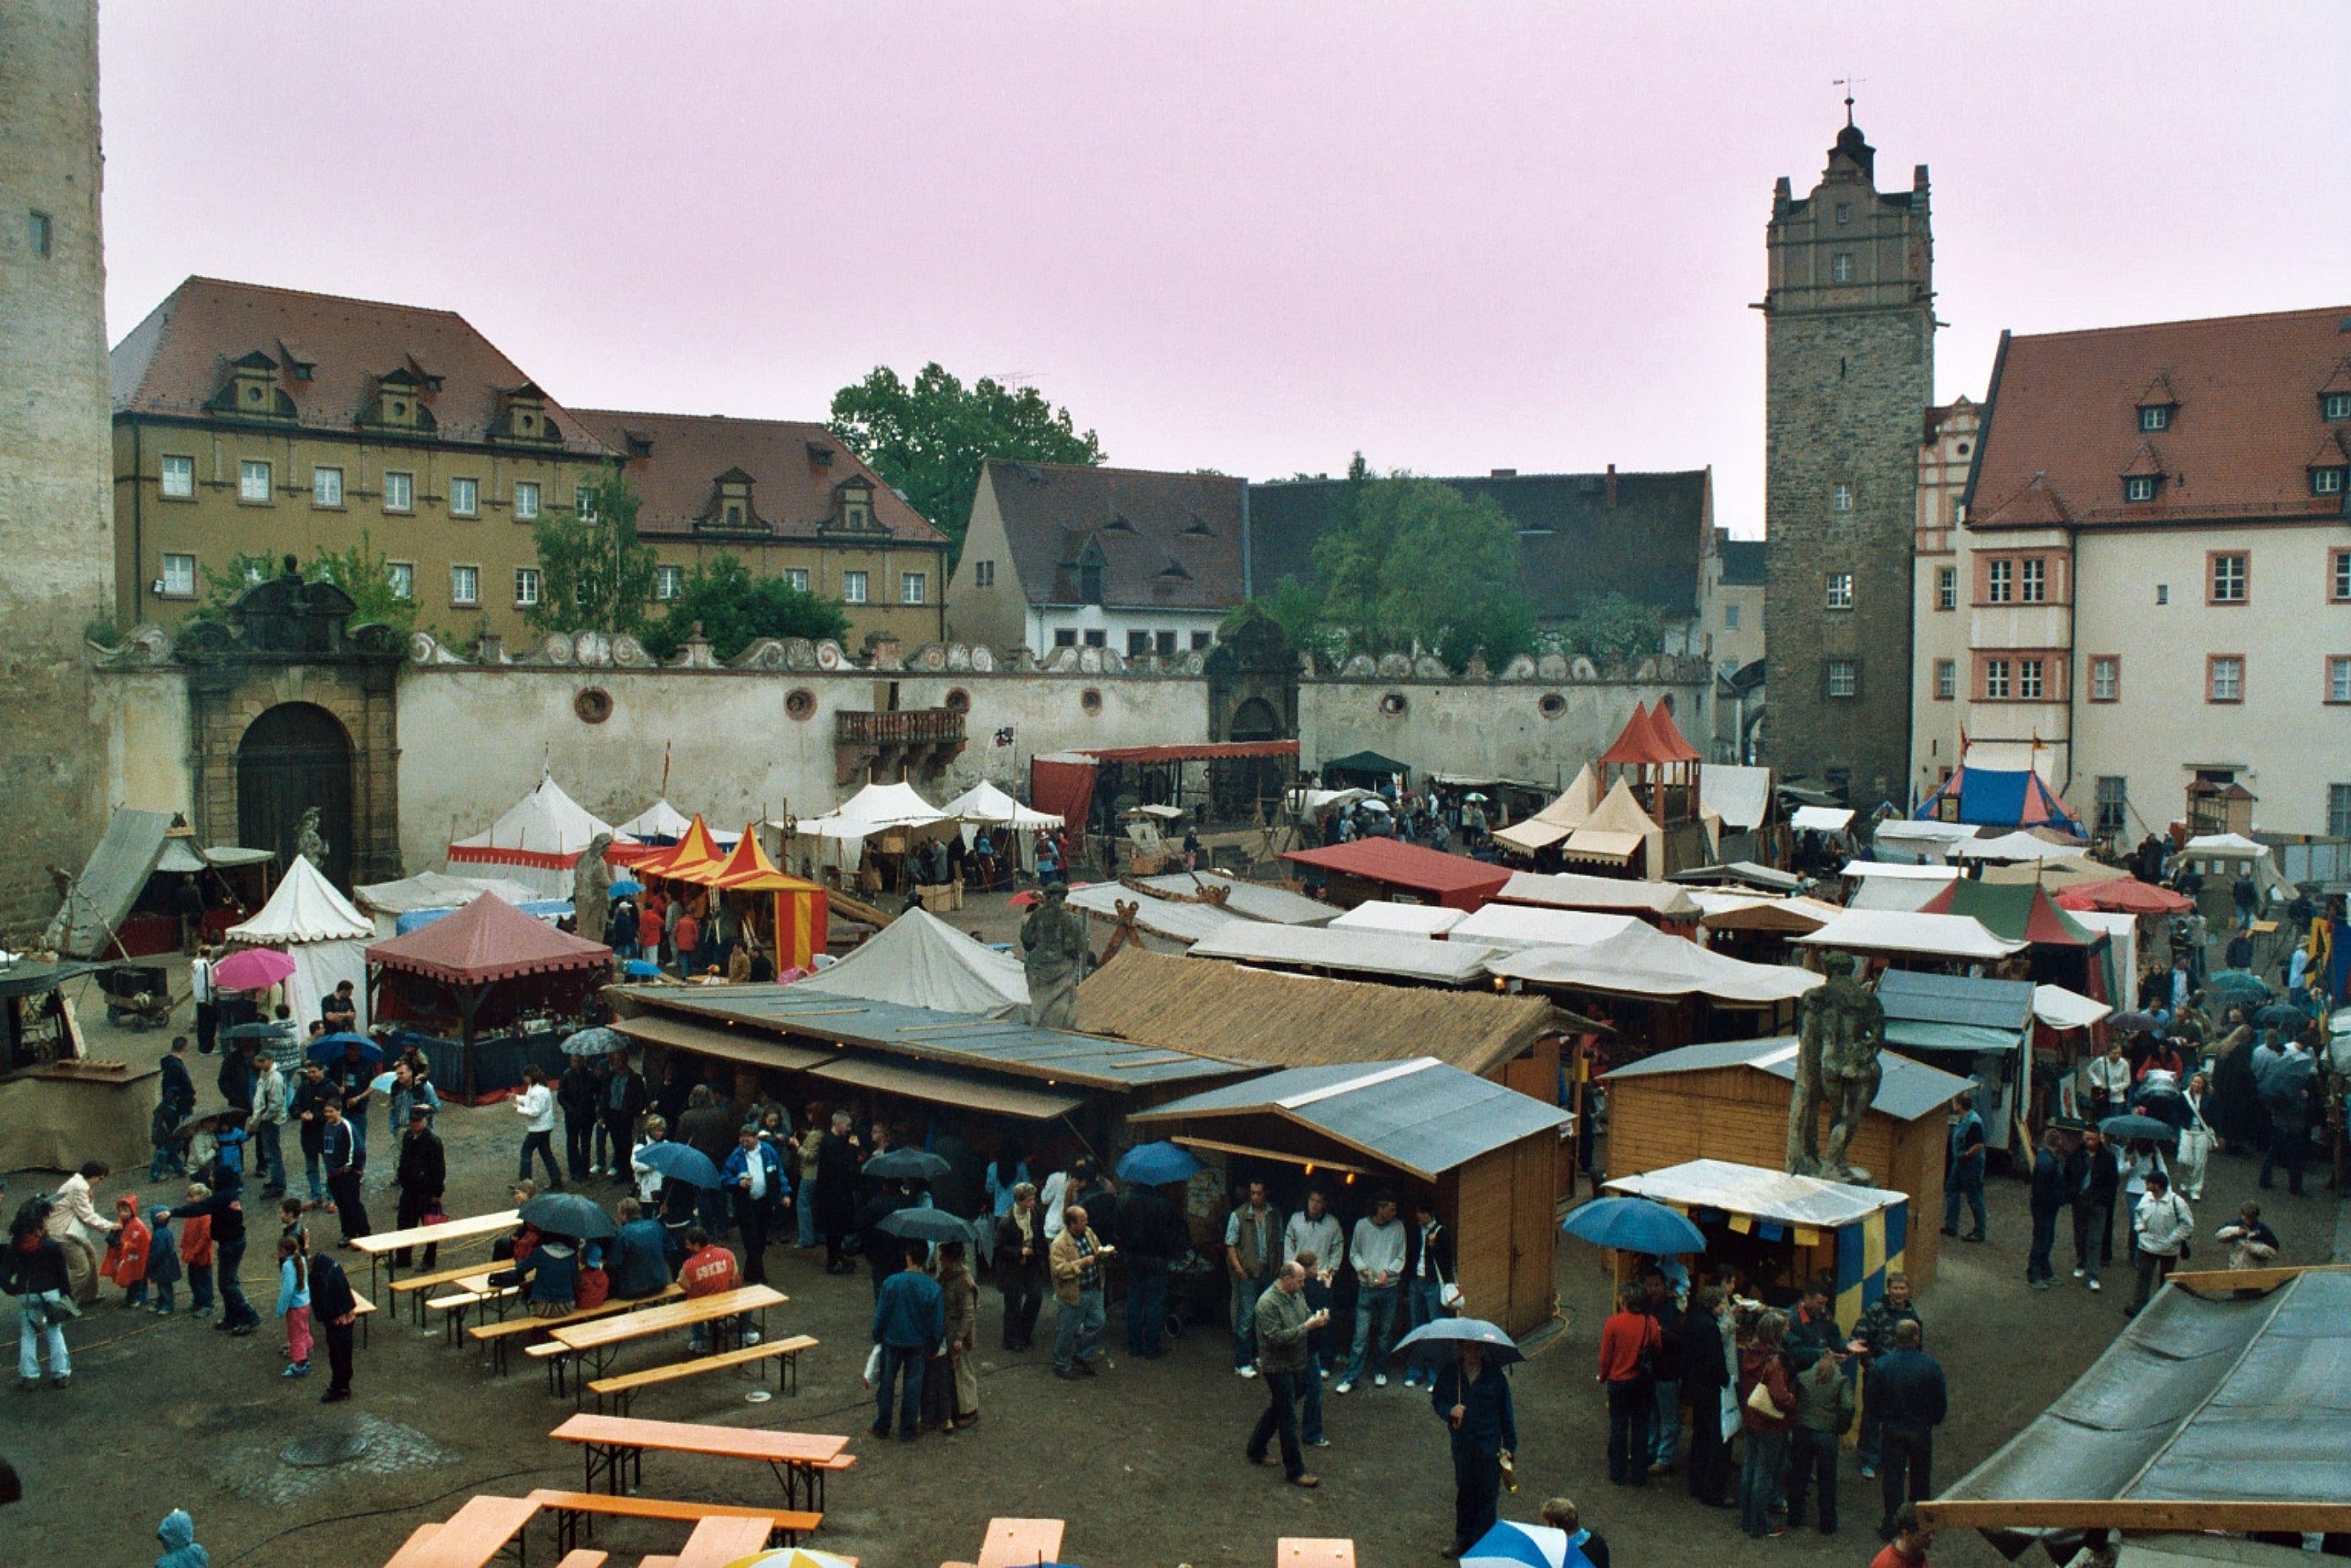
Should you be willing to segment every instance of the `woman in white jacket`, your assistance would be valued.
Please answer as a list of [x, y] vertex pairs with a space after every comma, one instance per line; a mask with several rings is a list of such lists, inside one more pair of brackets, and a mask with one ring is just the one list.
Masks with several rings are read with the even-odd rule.
[[2203, 1106], [2210, 1091], [2209, 1079], [2200, 1071], [2191, 1075], [2183, 1098], [2189, 1122], [2181, 1133], [2173, 1164], [2173, 1172], [2179, 1193], [2189, 1201], [2200, 1201], [2210, 1155], [2218, 1138], [2203, 1113]]
[[2135, 1209], [2133, 1222], [2137, 1239], [2137, 1290], [2126, 1316], [2133, 1316], [2148, 1302], [2156, 1288], [2171, 1270], [2194, 1228], [2193, 1215], [2187, 1201], [2173, 1192], [2168, 1176], [2158, 1168], [2145, 1176], [2145, 1194]]

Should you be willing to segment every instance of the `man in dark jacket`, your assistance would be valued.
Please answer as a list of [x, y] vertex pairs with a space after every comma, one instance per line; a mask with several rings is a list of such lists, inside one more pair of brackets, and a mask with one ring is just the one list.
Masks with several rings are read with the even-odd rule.
[[340, 1263], [330, 1253], [319, 1253], [310, 1259], [308, 1277], [313, 1319], [327, 1343], [331, 1376], [321, 1403], [340, 1402], [350, 1398], [353, 1364], [353, 1331], [356, 1319], [356, 1297]]
[[2041, 1148], [2037, 1151], [2031, 1176], [2032, 1239], [2027, 1266], [2028, 1287], [2038, 1290], [2049, 1288], [2054, 1282], [2053, 1255], [2059, 1216], [2066, 1207], [2068, 1197], [2062, 1148], [2062, 1134], [2053, 1127], [2045, 1132]]
[[1680, 1435], [1681, 1395], [1678, 1375], [1681, 1354], [1680, 1336], [1685, 1320], [1685, 1313], [1669, 1288], [1661, 1269], [1651, 1266], [1643, 1271], [1644, 1312], [1656, 1322], [1663, 1339], [1652, 1360], [1656, 1373], [1653, 1382], [1652, 1442], [1648, 1470], [1653, 1476], [1670, 1473], [1677, 1457]]
[[1454, 1537], [1444, 1555], [1459, 1557], [1493, 1528], [1496, 1520], [1500, 1487], [1500, 1457], [1505, 1453], [1515, 1454], [1518, 1444], [1510, 1384], [1503, 1368], [1487, 1362], [1482, 1348], [1473, 1342], [1462, 1342], [1457, 1360], [1441, 1366], [1432, 1390], [1432, 1405], [1439, 1418], [1448, 1422], [1456, 1489]]
[[904, 1242], [879, 1229], [881, 1220], [900, 1210], [917, 1206], [910, 1182], [883, 1182], [857, 1211], [854, 1225], [862, 1252], [868, 1260], [873, 1296], [878, 1301], [887, 1280], [901, 1270]]
[[[715, 1166], [723, 1167], [737, 1145], [741, 1118], [705, 1084], [697, 1084], [690, 1092], [687, 1110], [672, 1127], [672, 1139], [687, 1144], [708, 1157]], [[701, 1226], [716, 1240], [726, 1235], [731, 1207], [730, 1195], [721, 1187], [701, 1192], [698, 1210]]]
[[371, 1225], [364, 1207], [360, 1188], [364, 1155], [355, 1137], [354, 1125], [344, 1117], [342, 1103], [340, 1097], [325, 1105], [326, 1122], [322, 1140], [321, 1158], [327, 1173], [328, 1190], [333, 1201], [344, 1246], [371, 1233]]
[[326, 1081], [323, 1065], [314, 1061], [305, 1062], [290, 1100], [289, 1113], [296, 1124], [308, 1185], [308, 1207], [317, 1207], [325, 1198], [322, 1159], [325, 1118], [322, 1108], [329, 1100], [340, 1098], [338, 1088]]
[[1894, 1328], [1894, 1349], [1876, 1360], [1869, 1379], [1868, 1398], [1881, 1423], [1884, 1445], [1880, 1475], [1883, 1508], [1880, 1537], [1890, 1542], [1896, 1532], [1895, 1515], [1904, 1500], [1920, 1501], [1931, 1495], [1932, 1431], [1947, 1416], [1947, 1385], [1939, 1364], [1921, 1349], [1921, 1330], [1915, 1321], [1904, 1321]]
[[243, 1337], [251, 1333], [261, 1320], [241, 1289], [241, 1264], [247, 1244], [240, 1180], [235, 1173], [216, 1166], [211, 1175], [212, 1195], [203, 1199], [173, 1206], [171, 1210], [175, 1220], [209, 1216], [218, 1286], [223, 1304], [222, 1319], [214, 1330]]
[[846, 1111], [836, 1111], [831, 1116], [830, 1128], [818, 1149], [816, 1226], [827, 1248], [827, 1274], [851, 1273], [855, 1268], [844, 1256], [844, 1241], [854, 1228], [857, 1210], [857, 1184], [862, 1151], [852, 1133], [853, 1119]]
[[[1904, 1322], [1924, 1329], [1911, 1282], [1905, 1272], [1888, 1271], [1880, 1298], [1865, 1308], [1855, 1322], [1851, 1342], [1859, 1345], [1864, 1372], [1871, 1377], [1879, 1360], [1896, 1348], [1895, 1333]], [[1864, 1416], [1858, 1438], [1856, 1459], [1863, 1479], [1876, 1478], [1883, 1447], [1882, 1414], [1872, 1385], [1865, 1384]]]
[[1278, 1438], [1286, 1480], [1309, 1490], [1319, 1484], [1318, 1478], [1305, 1472], [1296, 1416], [1300, 1379], [1312, 1375], [1308, 1350], [1309, 1336], [1328, 1322], [1327, 1312], [1310, 1312], [1304, 1298], [1306, 1270], [1294, 1260], [1280, 1265], [1273, 1283], [1260, 1294], [1249, 1315], [1255, 1361], [1266, 1386], [1268, 1405], [1256, 1424], [1244, 1452], [1253, 1465], [1265, 1463], [1269, 1449]]
[[[1167, 1284], [1171, 1267], [1184, 1248], [1175, 1208], [1158, 1188], [1135, 1186], [1119, 1206], [1127, 1277], [1126, 1336], [1130, 1353], [1146, 1359], [1157, 1359], [1162, 1354]], [[1090, 1201], [1084, 1205], [1091, 1222], [1095, 1210]]]
[[[446, 1167], [444, 1146], [430, 1126], [430, 1113], [426, 1105], [412, 1104], [397, 1162], [395, 1180], [399, 1193], [396, 1228], [405, 1229], [423, 1226], [427, 1215], [440, 1210], [445, 1184]], [[423, 1268], [431, 1271], [437, 1263], [437, 1244], [428, 1242], [423, 1249]], [[411, 1249], [403, 1247], [393, 1254], [396, 1268], [409, 1267]]]
[[2072, 1208], [2075, 1264], [2073, 1273], [2075, 1279], [2086, 1278], [2089, 1291], [2100, 1291], [2099, 1269], [2111, 1257], [2114, 1208], [2119, 1184], [2119, 1171], [2113, 1153], [2097, 1129], [2092, 1128], [2085, 1132], [2082, 1145], [2066, 1158], [2065, 1176]]
[[[1432, 1198], [1423, 1195], [1414, 1205], [1414, 1224], [1407, 1228], [1405, 1259], [1403, 1274], [1406, 1330], [1418, 1328], [1444, 1315], [1443, 1292], [1454, 1281], [1454, 1248], [1450, 1232], [1437, 1218]], [[1436, 1372], [1416, 1360], [1406, 1364], [1405, 1387], [1415, 1386], [1425, 1377], [1433, 1385]]]
[[899, 1437], [912, 1442], [917, 1436], [925, 1361], [944, 1337], [943, 1295], [938, 1284], [916, 1264], [916, 1250], [900, 1251], [907, 1245], [895, 1237], [883, 1236], [873, 1256], [878, 1271], [886, 1257], [891, 1268], [885, 1283], [877, 1286], [871, 1324], [872, 1340], [883, 1352], [876, 1386], [878, 1417], [870, 1428], [877, 1438], [889, 1436], [893, 1391], [899, 1393]]
[[640, 1300], [662, 1291], [673, 1279], [674, 1265], [682, 1257], [660, 1219], [643, 1217], [639, 1201], [633, 1197], [623, 1197], [614, 1209], [620, 1227], [607, 1256], [611, 1296], [622, 1300]]
[[612, 1071], [603, 1086], [601, 1114], [605, 1138], [610, 1142], [605, 1160], [606, 1170], [616, 1179], [628, 1180], [636, 1124], [648, 1105], [648, 1093], [643, 1076], [632, 1066], [625, 1053], [612, 1056]]
[[569, 1059], [557, 1083], [557, 1101], [564, 1120], [566, 1163], [569, 1179], [575, 1184], [583, 1183], [590, 1174], [590, 1154], [600, 1104], [600, 1085], [590, 1058], [575, 1055]]
[[1729, 1507], [1726, 1490], [1730, 1476], [1728, 1440], [1723, 1432], [1723, 1396], [1733, 1382], [1732, 1354], [1724, 1332], [1725, 1296], [1719, 1287], [1706, 1286], [1698, 1291], [1683, 1321], [1679, 1377], [1682, 1396], [1689, 1407], [1691, 1421], [1688, 1485], [1691, 1497], [1710, 1507]]

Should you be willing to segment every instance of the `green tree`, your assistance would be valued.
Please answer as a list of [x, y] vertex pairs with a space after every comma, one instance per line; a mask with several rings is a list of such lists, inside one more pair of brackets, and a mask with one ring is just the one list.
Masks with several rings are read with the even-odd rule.
[[698, 622], [717, 659], [731, 660], [755, 641], [766, 637], [842, 640], [848, 634], [849, 620], [841, 606], [799, 589], [781, 578], [755, 576], [732, 555], [721, 555], [686, 576], [678, 597], [668, 603], [665, 614], [646, 626], [641, 637], [647, 651], [664, 661], [674, 657], [690, 637]]
[[1336, 653], [1338, 641], [1324, 622], [1322, 594], [1312, 586], [1287, 574], [1265, 593], [1237, 607], [1220, 628], [1219, 637], [1228, 637], [1238, 629], [1244, 612], [1265, 617], [1277, 624], [1286, 640], [1294, 649]]
[[951, 555], [958, 557], [983, 464], [987, 459], [1099, 465], [1105, 456], [1094, 431], [1079, 432], [1067, 407], [1055, 408], [1034, 388], [1012, 389], [985, 377], [967, 387], [935, 361], [925, 365], [910, 385], [888, 366], [877, 367], [860, 382], [839, 390], [831, 402], [831, 431], [951, 539]]
[[608, 464], [597, 482], [581, 487], [577, 506], [548, 508], [534, 526], [534, 544], [542, 577], [540, 601], [525, 612], [529, 626], [539, 632], [599, 631], [613, 634], [640, 632], [647, 622], [657, 581], [654, 549], [639, 541], [635, 525], [642, 500], [616, 465]]
[[1432, 652], [1458, 672], [1481, 649], [1489, 665], [1498, 666], [1532, 646], [1534, 632], [1533, 606], [1520, 586], [1520, 551], [1515, 528], [1490, 497], [1468, 497], [1447, 485], [1401, 472], [1373, 478], [1359, 455], [1337, 505], [1337, 515], [1315, 544], [1316, 567], [1323, 585], [1323, 619], [1355, 652]]
[[[317, 549], [298, 568], [307, 580], [329, 580], [344, 590], [356, 602], [352, 623], [380, 622], [403, 633], [414, 628], [418, 610], [413, 600], [395, 593], [388, 559], [373, 549], [371, 537], [364, 532], [359, 543], [343, 550]], [[191, 614], [192, 620], [227, 621], [229, 606], [251, 584], [281, 573], [286, 553], [238, 553], [219, 568], [204, 567], [205, 590], [204, 601]]]
[[1656, 607], [1636, 601], [1614, 590], [1589, 603], [1562, 627], [1560, 639], [1562, 650], [1604, 664], [1640, 658], [1656, 653], [1663, 635], [1663, 620]]

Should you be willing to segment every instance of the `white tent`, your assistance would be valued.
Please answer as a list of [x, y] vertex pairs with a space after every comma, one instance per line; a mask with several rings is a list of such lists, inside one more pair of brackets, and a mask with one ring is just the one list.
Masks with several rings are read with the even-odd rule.
[[537, 898], [569, 898], [576, 860], [596, 835], [612, 831], [611, 826], [579, 805], [549, 776], [482, 833], [457, 840], [449, 846], [447, 859], [454, 865], [496, 865], [501, 875], [532, 888]]
[[945, 1012], [1007, 1016], [1026, 1009], [1030, 995], [1021, 962], [973, 939], [918, 907], [905, 912], [838, 962], [793, 985], [791, 995], [809, 992], [929, 1009]]
[[1939, 863], [1946, 858], [1954, 844], [1980, 836], [1973, 825], [1944, 822], [1935, 819], [1909, 819], [1895, 817], [1878, 822], [1872, 834], [1872, 842], [1881, 859], [1896, 856]]
[[2113, 944], [2116, 974], [2122, 977], [2138, 976], [2139, 916], [2126, 913], [2067, 908], [2064, 913], [2076, 923], [2093, 931], [2104, 932]]
[[1514, 873], [1496, 896], [1499, 902], [1557, 908], [1634, 912], [1676, 920], [1695, 920], [1701, 909], [1684, 885], [1670, 883], [1594, 876], [1571, 873], [1550, 874]]
[[375, 937], [385, 940], [396, 934], [399, 916], [427, 910], [458, 908], [488, 892], [507, 902], [517, 905], [540, 901], [544, 896], [534, 888], [506, 878], [457, 876], [426, 871], [401, 881], [356, 886], [353, 902], [362, 911], [373, 916]]
[[1963, 841], [1955, 845], [1955, 852], [1962, 858], [2016, 862], [2046, 862], [2085, 858], [2088, 852], [2083, 847], [2052, 842], [2021, 829], [2003, 835]]
[[1598, 791], [1590, 764], [1585, 765], [1559, 797], [1525, 820], [1494, 831], [1490, 836], [1499, 843], [1530, 855], [1566, 839], [1590, 817]]
[[1761, 825], [1768, 815], [1771, 804], [1772, 770], [1767, 768], [1708, 763], [1702, 769], [1700, 780], [1701, 807], [1715, 813], [1729, 831], [1750, 831]]
[[1434, 904], [1410, 904], [1374, 900], [1359, 904], [1329, 922], [1329, 929], [1363, 930], [1408, 934], [1434, 937], [1446, 935], [1466, 916], [1465, 912]]
[[1489, 903], [1458, 921], [1447, 934], [1450, 941], [1474, 941], [1504, 950], [1540, 946], [1587, 947], [1616, 935], [1637, 921], [1633, 915], [1573, 909], [1544, 908]]
[[1069, 906], [1105, 922], [1115, 922], [1119, 903], [1135, 905], [1135, 923], [1138, 929], [1157, 936], [1188, 944], [1201, 940], [1235, 925], [1251, 925], [1259, 924], [1208, 904], [1157, 897], [1110, 882], [1071, 889], [1067, 900]]
[[1663, 1000], [1699, 994], [1731, 1006], [1763, 1006], [1795, 998], [1823, 983], [1823, 977], [1796, 967], [1756, 964], [1732, 958], [1635, 920], [1614, 936], [1583, 948], [1537, 947], [1496, 956], [1486, 964], [1490, 973], [1535, 984]]
[[2246, 858], [2267, 856], [2267, 847], [2245, 836], [2231, 832], [2192, 836], [2184, 844], [2182, 854], [2188, 856], [2209, 856], [2218, 858]]
[[1983, 962], [2004, 957], [2025, 949], [2028, 943], [2000, 938], [1971, 915], [1849, 909], [1813, 933], [1792, 939], [1798, 945], [1859, 951]]
[[1845, 906], [1850, 909], [1917, 913], [1943, 894], [1947, 884], [1945, 881], [1875, 876], [1858, 879], [1858, 884]]
[[2053, 1030], [2064, 1031], [2087, 1028], [2113, 1013], [2114, 1008], [2058, 986], [2041, 984], [2034, 987], [2033, 1013], [2040, 1021]]
[[1790, 819], [1791, 826], [1796, 830], [1826, 832], [1841, 832], [1849, 828], [1855, 814], [1852, 809], [1813, 805], [1799, 806]]
[[1846, 862], [1840, 874], [1849, 878], [1874, 880], [1914, 880], [1938, 884], [1957, 880], [1960, 873], [1957, 867], [1942, 864], [1922, 864], [1853, 860]]
[[691, 825], [690, 819], [672, 805], [664, 796], [633, 817], [613, 828], [616, 837], [638, 842], [661, 841], [674, 842], [684, 838]]
[[955, 830], [955, 818], [923, 800], [910, 783], [870, 783], [830, 813], [798, 820], [790, 824], [796, 835], [808, 841], [796, 858], [810, 870], [820, 862], [853, 869], [859, 862], [867, 838], [885, 831], [906, 832], [911, 842], [942, 839]]
[[992, 840], [999, 862], [1012, 853], [1022, 870], [1033, 872], [1036, 833], [1063, 827], [1063, 817], [1028, 807], [985, 779], [971, 789], [946, 803], [940, 810], [958, 822], [967, 849], [974, 843], [982, 826], [995, 831]]
[[367, 1025], [368, 1005], [365, 947], [377, 936], [374, 923], [351, 904], [307, 858], [297, 854], [266, 904], [247, 921], [226, 931], [225, 939], [231, 946], [272, 948], [287, 953], [297, 967], [285, 983], [287, 1004], [298, 1027], [319, 1018], [322, 1002], [345, 978], [353, 982], [360, 1029]]
[[1318, 969], [1459, 985], [1477, 983], [1486, 960], [1498, 955], [1490, 946], [1461, 941], [1433, 942], [1417, 936], [1371, 931], [1277, 925], [1260, 922], [1235, 921], [1192, 946], [1191, 957], [1239, 959], [1284, 968]]

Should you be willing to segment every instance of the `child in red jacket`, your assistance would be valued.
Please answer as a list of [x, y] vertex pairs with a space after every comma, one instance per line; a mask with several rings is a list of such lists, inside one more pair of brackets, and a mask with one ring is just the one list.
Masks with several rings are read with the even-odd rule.
[[[211, 1233], [212, 1217], [208, 1213], [186, 1218], [181, 1222], [180, 1256], [190, 1290], [192, 1315], [198, 1318], [209, 1317], [214, 1304], [214, 1268], [215, 1250]], [[189, 1203], [199, 1203], [212, 1195], [209, 1187], [202, 1183], [192, 1183], [185, 1195]]]
[[126, 1193], [116, 1199], [115, 1209], [118, 1227], [110, 1241], [99, 1273], [122, 1288], [125, 1293], [121, 1305], [126, 1308], [143, 1306], [147, 1296], [147, 1262], [152, 1241], [151, 1228], [139, 1216], [137, 1196]]

